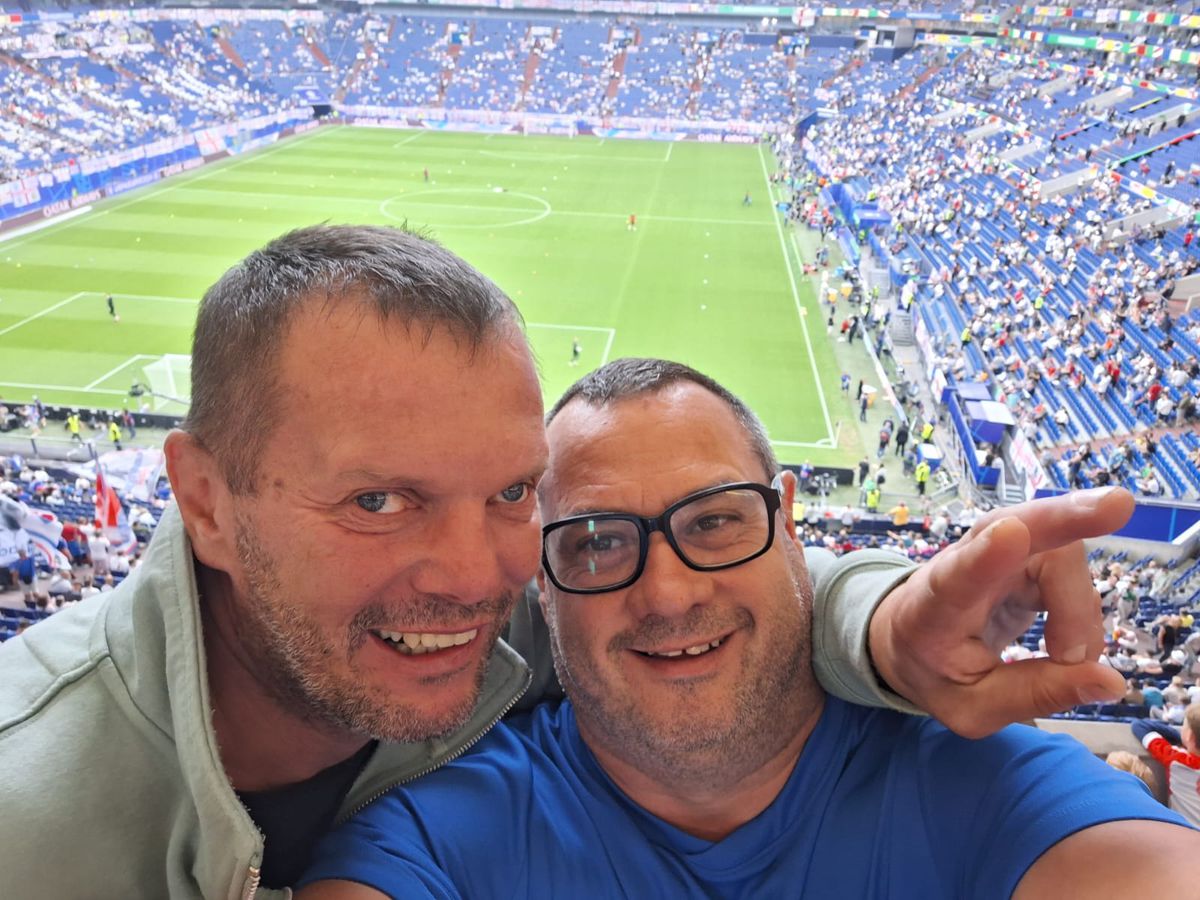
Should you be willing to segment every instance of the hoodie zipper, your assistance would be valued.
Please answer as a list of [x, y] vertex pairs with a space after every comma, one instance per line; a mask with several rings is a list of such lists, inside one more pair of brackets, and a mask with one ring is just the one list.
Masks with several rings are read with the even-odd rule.
[[[349, 812], [335, 821], [335, 827], [341, 825], [393, 789], [421, 778], [454, 761], [463, 755], [483, 738], [516, 704], [524, 696], [532, 681], [532, 671], [527, 669], [520, 689], [488, 724], [444, 759], [417, 772], [394, 782], [379, 790]], [[245, 900], [251, 900], [248, 896]]]
[[253, 900], [259, 886], [261, 879], [261, 870], [259, 867], [251, 866], [247, 869], [247, 874], [243, 886], [241, 900]]

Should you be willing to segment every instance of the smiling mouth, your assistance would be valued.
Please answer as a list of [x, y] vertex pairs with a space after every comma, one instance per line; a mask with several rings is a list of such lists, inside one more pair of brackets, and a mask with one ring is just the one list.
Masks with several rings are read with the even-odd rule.
[[725, 636], [705, 643], [698, 644], [681, 649], [666, 651], [655, 651], [633, 650], [645, 658], [666, 659], [691, 658], [701, 656], [715, 650], [729, 637]]
[[440, 633], [373, 631], [371, 633], [390, 645], [403, 655], [417, 655], [434, 654], [447, 649], [467, 644], [476, 638], [479, 628], [474, 628], [466, 631], [455, 633]]

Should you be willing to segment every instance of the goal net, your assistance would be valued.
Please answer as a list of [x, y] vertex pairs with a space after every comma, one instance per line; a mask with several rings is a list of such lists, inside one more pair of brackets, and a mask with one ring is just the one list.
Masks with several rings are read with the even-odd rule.
[[153, 411], [174, 415], [182, 415], [186, 413], [190, 404], [190, 355], [167, 354], [145, 365], [142, 370], [145, 379], [144, 384], [149, 390], [149, 395], [143, 398], [150, 406]]

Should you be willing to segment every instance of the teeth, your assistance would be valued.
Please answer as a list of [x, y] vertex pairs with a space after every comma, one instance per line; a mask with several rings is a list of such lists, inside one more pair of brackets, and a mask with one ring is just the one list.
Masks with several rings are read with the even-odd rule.
[[711, 642], [693, 646], [682, 650], [677, 650], [662, 652], [648, 651], [644, 651], [645, 655], [656, 657], [671, 658], [679, 657], [683, 655], [698, 656], [718, 647], [721, 643], [723, 639], [717, 639]]
[[420, 655], [437, 652], [442, 649], [467, 644], [477, 636], [478, 628], [458, 633], [434, 633], [377, 631], [376, 634], [390, 643], [404, 655]]

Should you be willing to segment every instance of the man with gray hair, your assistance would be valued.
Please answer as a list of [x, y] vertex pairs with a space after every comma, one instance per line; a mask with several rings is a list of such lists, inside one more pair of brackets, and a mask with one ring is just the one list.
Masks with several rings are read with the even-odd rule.
[[[526, 661], [499, 637], [515, 607], [514, 636], [530, 638], [534, 611], [518, 605], [538, 566], [540, 521], [533, 493], [548, 461], [540, 386], [517, 308], [491, 281], [435, 243], [401, 229], [323, 225], [286, 234], [234, 266], [204, 295], [194, 333], [191, 413], [164, 445], [176, 503], [165, 512], [143, 564], [116, 590], [53, 617], [0, 648], [0, 761], [44, 761], [7, 782], [0, 821], [0, 860], [6, 895], [23, 898], [279, 898], [305, 867], [318, 836], [394, 786], [431, 771], [463, 752], [516, 705], [535, 676], [531, 700], [551, 681], [546, 653]], [[907, 699], [971, 734], [991, 731], [1012, 718], [1069, 705], [1113, 684], [1063, 655], [1071, 634], [1089, 649], [1099, 635], [1092, 597], [1066, 591], [1060, 598], [1062, 635], [1048, 690], [998, 692], [998, 702], [974, 702], [994, 690], [977, 658], [946, 656], [971, 628], [967, 615], [941, 615], [932, 627], [921, 610], [940, 595], [920, 571], [879, 610], [887, 639], [865, 633], [875, 603], [911, 574], [906, 563], [869, 555], [841, 561], [817, 552], [816, 662], [828, 688], [849, 699], [906, 704], [878, 688], [870, 660]], [[46, 846], [70, 847], [46, 865]]]

